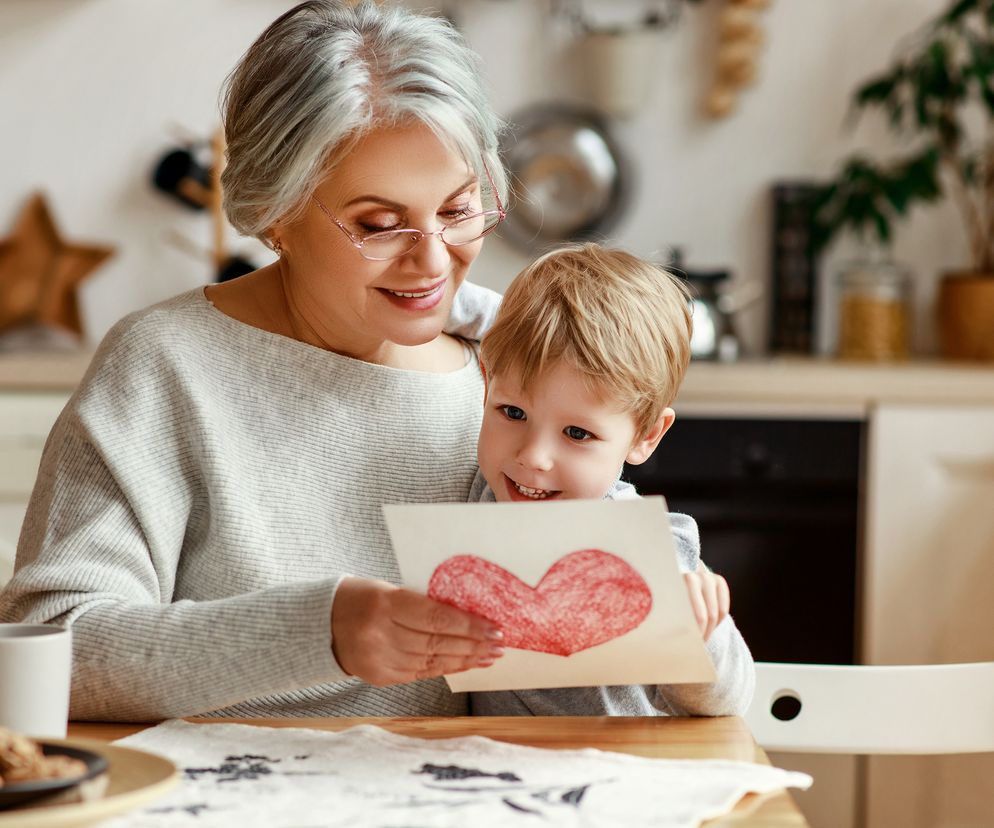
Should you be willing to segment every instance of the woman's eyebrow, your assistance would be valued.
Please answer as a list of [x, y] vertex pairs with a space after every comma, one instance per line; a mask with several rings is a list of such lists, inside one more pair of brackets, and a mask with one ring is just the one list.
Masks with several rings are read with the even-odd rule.
[[[391, 208], [399, 212], [405, 210], [406, 206], [398, 202], [376, 195], [361, 195], [350, 200], [343, 206], [346, 208], [358, 203], [367, 202], [371, 202], [383, 205]], [[469, 178], [447, 196], [444, 200], [446, 201], [460, 194], [470, 186], [479, 180], [475, 175]]]

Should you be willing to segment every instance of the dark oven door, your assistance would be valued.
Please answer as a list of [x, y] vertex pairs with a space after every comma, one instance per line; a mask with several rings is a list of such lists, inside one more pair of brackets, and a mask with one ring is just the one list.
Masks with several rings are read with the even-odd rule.
[[842, 664], [855, 663], [857, 634], [858, 495], [863, 427], [861, 420], [713, 419], [680, 417], [646, 464], [625, 468], [624, 476], [643, 494], [665, 495], [671, 511], [688, 513], [700, 526], [703, 560], [728, 580], [732, 598], [732, 614], [756, 660]]

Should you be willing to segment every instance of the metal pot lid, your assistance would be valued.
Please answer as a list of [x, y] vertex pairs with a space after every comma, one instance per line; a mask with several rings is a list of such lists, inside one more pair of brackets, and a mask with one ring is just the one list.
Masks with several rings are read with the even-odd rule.
[[510, 118], [511, 128], [501, 144], [501, 153], [512, 183], [512, 200], [502, 235], [514, 243], [530, 251], [566, 241], [576, 241], [605, 234], [616, 225], [625, 208], [629, 183], [624, 159], [602, 116], [591, 109], [557, 104], [531, 108]]

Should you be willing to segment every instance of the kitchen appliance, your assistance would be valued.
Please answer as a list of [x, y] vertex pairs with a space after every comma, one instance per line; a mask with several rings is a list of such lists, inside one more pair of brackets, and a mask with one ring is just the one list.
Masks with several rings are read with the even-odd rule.
[[645, 464], [625, 467], [624, 475], [643, 495], [662, 494], [672, 511], [688, 513], [699, 523], [703, 560], [728, 581], [732, 598], [732, 615], [757, 661], [844, 664], [855, 663], [858, 626], [856, 614], [859, 476], [865, 424], [856, 420], [808, 420], [678, 416], [677, 422]]
[[723, 361], [734, 361], [740, 353], [740, 343], [733, 324], [732, 313], [744, 305], [738, 291], [733, 292], [729, 287], [730, 273], [726, 270], [690, 270], [683, 266], [682, 253], [679, 248], [674, 248], [667, 269], [684, 281], [690, 291], [693, 322], [693, 329], [691, 341], [691, 356], [695, 359], [717, 359]]
[[733, 361], [739, 356], [740, 346], [722, 290], [730, 275], [725, 271], [691, 271], [677, 274], [684, 279], [692, 293], [693, 331], [691, 341], [691, 356], [696, 359], [718, 359], [722, 361]]

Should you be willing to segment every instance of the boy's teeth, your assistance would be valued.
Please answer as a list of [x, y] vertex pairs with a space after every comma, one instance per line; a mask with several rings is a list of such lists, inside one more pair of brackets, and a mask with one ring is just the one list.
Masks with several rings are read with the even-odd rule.
[[538, 489], [524, 486], [514, 481], [515, 486], [520, 493], [530, 498], [537, 499], [542, 499], [547, 497], [552, 493], [548, 490]]
[[387, 291], [394, 295], [405, 298], [419, 298], [427, 296], [437, 291], [438, 287], [437, 286], [428, 290], [420, 292], [405, 292], [390, 290]]

